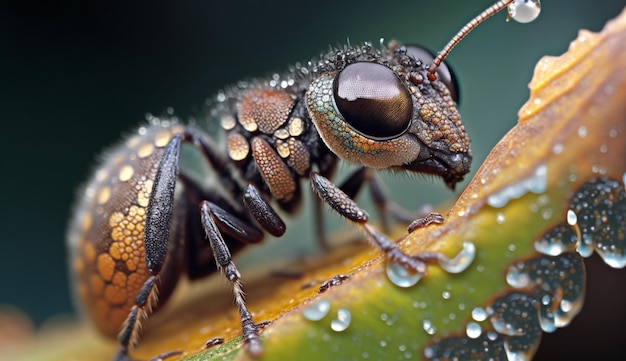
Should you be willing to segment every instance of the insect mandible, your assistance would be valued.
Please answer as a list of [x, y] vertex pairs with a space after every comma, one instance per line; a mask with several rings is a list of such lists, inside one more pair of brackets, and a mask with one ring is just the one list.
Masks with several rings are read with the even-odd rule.
[[[378, 208], [385, 211], [387, 202], [372, 171], [379, 169], [429, 174], [440, 177], [451, 189], [469, 172], [471, 160], [470, 141], [457, 110], [458, 92], [454, 78], [442, 61], [456, 43], [482, 21], [513, 2], [509, 0], [494, 4], [466, 25], [435, 58], [419, 46], [392, 44], [388, 47], [375, 48], [368, 44], [334, 49], [314, 61], [292, 69], [280, 78], [243, 83], [217, 95], [212, 114], [224, 132], [224, 144], [217, 144], [198, 128], [167, 119], [153, 118], [133, 135], [106, 153], [101, 164], [80, 195], [68, 232], [72, 284], [81, 307], [99, 331], [108, 336], [119, 338], [120, 350], [114, 360], [129, 360], [129, 350], [137, 341], [141, 321], [166, 303], [182, 273], [195, 280], [220, 270], [231, 284], [240, 316], [244, 342], [249, 355], [256, 356], [262, 352], [258, 326], [245, 305], [240, 274], [231, 257], [248, 244], [260, 242], [266, 232], [280, 238], [287, 228], [275, 207], [293, 214], [301, 201], [301, 180], [308, 181], [319, 199], [359, 228], [392, 260], [423, 274], [432, 255], [407, 255], [392, 241], [368, 224], [368, 214], [351, 199], [367, 183], [373, 190]], [[216, 173], [217, 184], [208, 185], [179, 166], [182, 143], [192, 144]], [[358, 169], [340, 187], [329, 181], [339, 160], [359, 165]], [[422, 225], [443, 220], [441, 216], [432, 214], [414, 224]]]

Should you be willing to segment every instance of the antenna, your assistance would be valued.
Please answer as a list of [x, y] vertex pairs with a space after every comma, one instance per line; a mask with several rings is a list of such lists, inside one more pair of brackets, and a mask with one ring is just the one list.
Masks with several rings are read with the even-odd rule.
[[507, 21], [509, 21], [511, 18], [519, 22], [524, 23], [533, 21], [539, 14], [541, 9], [541, 5], [539, 0], [501, 0], [486, 9], [467, 23], [461, 30], [456, 33], [453, 37], [439, 53], [428, 68], [427, 77], [431, 82], [437, 79], [436, 73], [439, 66], [455, 46], [468, 34], [481, 23], [490, 17], [507, 7], [508, 7]]

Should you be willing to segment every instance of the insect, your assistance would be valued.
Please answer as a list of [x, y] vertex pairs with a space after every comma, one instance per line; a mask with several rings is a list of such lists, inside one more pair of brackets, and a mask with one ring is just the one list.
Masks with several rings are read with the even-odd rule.
[[[343, 217], [359, 226], [370, 240], [393, 260], [424, 274], [430, 256], [407, 255], [392, 241], [368, 224], [368, 214], [351, 199], [364, 185], [371, 185], [382, 210], [388, 202], [378, 190], [377, 178], [371, 173], [378, 168], [438, 175], [451, 189], [469, 172], [471, 160], [470, 142], [456, 107], [458, 93], [454, 79], [442, 61], [454, 45], [479, 22], [508, 5], [512, 1], [501, 1], [480, 15], [457, 35], [438, 57], [434, 57], [418, 46], [392, 44], [388, 47], [375, 48], [368, 44], [335, 49], [303, 66], [295, 67], [280, 78], [244, 83], [218, 94], [211, 118], [222, 126], [224, 142], [218, 144], [200, 129], [168, 119], [153, 118], [133, 135], [107, 152], [102, 163], [84, 189], [75, 209], [68, 236], [73, 287], [82, 308], [95, 326], [105, 335], [118, 338], [121, 346], [115, 360], [129, 360], [129, 350], [137, 341], [141, 321], [166, 303], [183, 272], [191, 279], [201, 278], [220, 270], [231, 284], [240, 316], [244, 342], [249, 355], [256, 356], [262, 352], [258, 326], [245, 305], [240, 274], [231, 256], [250, 244], [260, 242], [266, 233], [280, 237], [287, 228], [276, 208], [294, 214], [301, 201], [302, 183], [308, 182], [319, 198]], [[191, 144], [213, 172], [218, 182], [208, 184], [180, 166], [183, 143]], [[339, 187], [330, 181], [339, 160], [361, 166]], [[412, 229], [442, 220], [434, 214], [413, 224]]]

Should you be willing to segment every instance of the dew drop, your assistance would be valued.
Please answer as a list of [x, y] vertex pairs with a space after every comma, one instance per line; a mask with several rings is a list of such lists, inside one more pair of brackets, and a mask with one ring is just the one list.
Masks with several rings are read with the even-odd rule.
[[424, 321], [423, 319], [422, 325], [425, 332], [430, 335], [434, 335], [436, 332], [436, 328], [432, 323], [430, 320], [425, 319]]
[[608, 146], [606, 144], [602, 144], [600, 148], [600, 152], [603, 153], [607, 153], [608, 151]]
[[524, 288], [532, 287], [538, 293], [536, 297], [539, 307], [539, 324], [544, 331], [551, 332], [557, 327], [566, 327], [579, 312], [583, 304], [585, 284], [585, 271], [581, 255], [575, 252], [565, 252], [556, 257], [546, 256], [540, 256], [530, 259], [509, 268], [519, 274], [517, 278], [525, 277]]
[[475, 245], [471, 242], [464, 242], [462, 250], [452, 259], [443, 260], [439, 259], [439, 264], [446, 272], [451, 273], [458, 273], [462, 272], [467, 269], [474, 259], [476, 254], [476, 249]]
[[484, 333], [473, 339], [466, 336], [451, 336], [443, 338], [425, 348], [423, 352], [424, 357], [429, 360], [504, 360], [503, 342], [503, 338], [498, 338], [495, 332], [486, 333], [495, 336], [492, 340]]
[[386, 273], [388, 278], [391, 282], [397, 286], [405, 288], [411, 287], [415, 285], [421, 279], [422, 275], [414, 270], [410, 270], [406, 267], [399, 263], [394, 261], [389, 261], [386, 267]]
[[315, 303], [303, 309], [302, 314], [306, 319], [313, 321], [318, 321], [324, 318], [328, 313], [330, 309], [330, 301], [324, 300]]
[[482, 308], [481, 307], [477, 307], [473, 309], [471, 313], [473, 320], [480, 322], [486, 320], [487, 316], [487, 315], [486, 311]]
[[541, 334], [538, 317], [539, 306], [534, 297], [528, 294], [524, 293], [511, 292], [496, 299], [491, 306], [493, 310], [490, 320], [494, 330], [500, 334], [519, 337], [515, 344], [516, 346], [514, 351], [531, 348], [533, 344], [539, 341]]
[[519, 351], [515, 352], [511, 350], [511, 347], [510, 342], [505, 341], [504, 344], [504, 349], [507, 361], [527, 361], [531, 359], [522, 351]]
[[510, 17], [516, 21], [520, 23], [526, 23], [531, 22], [536, 19], [539, 15], [541, 10], [541, 5], [539, 0], [514, 0], [508, 7], [508, 12]]
[[450, 299], [451, 295], [450, 292], [446, 291], [443, 291], [442, 294], [442, 298], [446, 300]]
[[[563, 222], [543, 234], [543, 236], [534, 243], [534, 248], [539, 252], [552, 256], [557, 256], [566, 251], [575, 251], [578, 241], [577, 235], [568, 223]], [[574, 213], [568, 210], [568, 216], [570, 212]]]
[[552, 150], [554, 154], [558, 154], [562, 153], [563, 149], [563, 145], [560, 143], [558, 143], [554, 145]]
[[578, 189], [573, 198], [570, 207], [578, 216], [578, 225], [582, 240], [579, 245], [579, 252], [584, 256], [589, 256], [595, 248], [605, 263], [614, 268], [622, 268], [626, 266], [626, 192], [623, 185], [618, 181], [603, 176], [588, 181]]
[[[506, 275], [506, 279], [507, 283], [513, 287], [518, 288], [522, 288], [527, 286], [529, 282], [528, 275], [520, 270], [519, 266], [511, 266], [508, 270]], [[521, 263], [521, 264], [523, 268], [523, 263]]]
[[578, 136], [581, 138], [583, 138], [587, 136], [587, 128], [584, 126], [580, 126], [578, 129]]
[[423, 352], [426, 359], [432, 359], [435, 355], [434, 349], [431, 347], [426, 347]]
[[500, 212], [499, 211], [496, 215], [496, 223], [499, 224], [504, 224], [506, 220], [506, 218], [504, 214]]
[[337, 318], [331, 321], [331, 328], [332, 330], [337, 332], [341, 332], [345, 330], [349, 327], [351, 320], [351, 314], [347, 309], [341, 308], [340, 308], [337, 313]]
[[555, 323], [555, 316], [553, 306], [553, 297], [550, 293], [546, 293], [542, 296], [538, 295], [540, 303], [540, 308], [539, 321], [541, 329], [545, 332], [549, 332], [550, 333], [555, 331], [557, 327]]
[[567, 223], [571, 226], [573, 226], [577, 224], [577, 217], [575, 212], [571, 210], [569, 210], [568, 209], [566, 219], [567, 217]]
[[469, 338], [474, 339], [478, 338], [482, 333], [482, 329], [480, 325], [476, 322], [470, 321], [466, 326], [466, 334]]
[[552, 217], [553, 213], [552, 209], [547, 208], [542, 211], [541, 215], [544, 220], [550, 220]]
[[582, 234], [582, 237], [581, 242], [579, 242], [577, 246], [577, 250], [580, 255], [584, 257], [589, 257], [592, 255], [593, 251], [592, 242], [591, 237], [587, 234]]
[[494, 208], [503, 208], [511, 199], [517, 199], [529, 192], [540, 194], [546, 191], [547, 166], [544, 163], [536, 168], [533, 175], [514, 184], [504, 188], [488, 196], [487, 203]]

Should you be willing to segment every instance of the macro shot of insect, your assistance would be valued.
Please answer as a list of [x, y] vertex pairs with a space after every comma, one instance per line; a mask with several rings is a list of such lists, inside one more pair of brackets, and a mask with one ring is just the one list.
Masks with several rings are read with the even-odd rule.
[[[197, 280], [219, 269], [230, 282], [240, 316], [244, 342], [249, 355], [257, 356], [262, 353], [258, 326], [245, 304], [240, 274], [231, 256], [247, 245], [261, 242], [265, 232], [280, 238], [287, 227], [276, 209], [293, 214], [301, 202], [301, 181], [308, 182], [321, 201], [361, 228], [369, 241], [386, 253], [389, 259], [424, 275], [426, 262], [445, 258], [442, 254], [406, 255], [395, 243], [368, 224], [369, 215], [352, 200], [361, 187], [369, 185], [381, 213], [389, 209], [372, 170], [383, 169], [429, 174], [439, 177], [452, 189], [469, 172], [471, 161], [470, 141], [457, 111], [458, 91], [455, 78], [442, 61], [456, 43], [483, 20], [509, 5], [509, 16], [522, 21], [530, 21], [539, 13], [539, 5], [535, 3], [501, 1], [486, 10], [460, 31], [436, 58], [420, 46], [392, 44], [388, 46], [350, 45], [330, 51], [318, 59], [294, 67], [284, 75], [263, 81], [243, 82], [218, 94], [209, 121], [220, 123], [225, 141], [218, 144], [198, 128], [171, 120], [154, 117], [134, 135], [107, 152], [78, 202], [68, 235], [72, 281], [82, 307], [98, 329], [108, 336], [119, 337], [121, 348], [115, 359], [124, 361], [137, 341], [142, 320], [165, 303], [173, 291], [181, 274]], [[179, 167], [183, 143], [193, 144], [217, 176], [218, 183], [209, 186]], [[339, 160], [359, 165], [358, 169], [340, 186], [330, 181]], [[432, 213], [408, 226], [410, 230], [444, 221], [440, 215]], [[533, 10], [531, 16], [515, 10], [515, 6]]]
[[[205, 73], [190, 64], [204, 62], [185, 54], [171, 68], [184, 68], [187, 61], [193, 77], [206, 77], [200, 85], [190, 84], [189, 94], [179, 95], [179, 88], [154, 90], [161, 94], [149, 105], [137, 90], [121, 95], [128, 86], [118, 78], [153, 84], [180, 76], [161, 71], [156, 75], [132, 77], [120, 71], [115, 61], [102, 60], [105, 70], [93, 84], [104, 84], [98, 97], [75, 81], [55, 82], [101, 102], [87, 103], [77, 96], [58, 106], [82, 121], [65, 125], [57, 115], [32, 132], [32, 143], [41, 144], [43, 134], [66, 133], [44, 151], [37, 150], [38, 167], [6, 172], [25, 176], [7, 179], [46, 192], [42, 202], [26, 198], [35, 194], [9, 184], [23, 198], [19, 203], [5, 202], [11, 209], [4, 232], [18, 229], [27, 235], [12, 251], [1, 254], [0, 285], [12, 290], [28, 284], [28, 297], [22, 308], [35, 316], [35, 327], [51, 314], [70, 313], [69, 293], [83, 317], [110, 350], [101, 354], [107, 359], [139, 359], [159, 353], [141, 347], [155, 338], [153, 325], [179, 304], [175, 298], [184, 293], [190, 279], [194, 288], [218, 280], [217, 297], [235, 305], [227, 308], [235, 337], [244, 336], [238, 345], [252, 357], [268, 351], [273, 318], [264, 316], [255, 293], [255, 254], [265, 263], [290, 261], [281, 255], [272, 260], [255, 251], [274, 247], [281, 250], [300, 243], [298, 232], [317, 241], [316, 252], [333, 255], [339, 247], [321, 216], [350, 224], [342, 228], [358, 232], [372, 245], [368, 251], [423, 276], [445, 255], [405, 253], [387, 227], [399, 225], [420, 235], [418, 228], [445, 221], [447, 217], [417, 211], [426, 203], [443, 200], [429, 191], [435, 187], [449, 196], [461, 190], [492, 145], [480, 138], [486, 133], [495, 132], [492, 142], [511, 127], [520, 97], [510, 96], [501, 81], [508, 78], [524, 96], [533, 63], [523, 59], [512, 72], [499, 56], [509, 51], [480, 37], [498, 28], [534, 28], [504, 24], [505, 14], [497, 21], [488, 21], [447, 58], [459, 77], [459, 84], [446, 64], [412, 41], [427, 43], [430, 50], [439, 50], [463, 22], [490, 5], [486, 3], [433, 12], [434, 4], [405, 11], [392, 4], [395, 11], [323, 9], [306, 17], [265, 16], [269, 27], [301, 34], [291, 42], [265, 33], [262, 47], [250, 38], [239, 38], [228, 28], [245, 28], [249, 15], [226, 12], [220, 25], [225, 32], [214, 41], [200, 40], [213, 52]], [[29, 220], [16, 204], [33, 204], [52, 217], [71, 218], [67, 236], [68, 257], [54, 255], [65, 250], [46, 218], [34, 213], [48, 237], [59, 241], [36, 243], [27, 237], [44, 238], [42, 232], [23, 232], [27, 226], [11, 219]], [[179, 50], [149, 41], [140, 64], [148, 68], [160, 57], [175, 58]], [[141, 104], [139, 115], [107, 110], [118, 102]], [[73, 208], [67, 200], [57, 200], [53, 189], [77, 189]], [[50, 264], [69, 267], [69, 292], [52, 281], [57, 277], [66, 285], [68, 281]], [[399, 12], [397, 27], [377, 23], [377, 17], [387, 17]], [[345, 279], [338, 277], [314, 285], [326, 290], [341, 284]], [[80, 60], [68, 68], [80, 79], [88, 69]], [[21, 304], [13, 298], [21, 292], [3, 293], [1, 303]], [[177, 101], [190, 94], [212, 95], [208, 100]], [[334, 15], [340, 11], [347, 30], [337, 30]], [[140, 36], [118, 30], [132, 47]], [[27, 134], [18, 117], [10, 134]], [[547, 52], [529, 47], [520, 58], [532, 53], [531, 60]], [[92, 163], [95, 154], [122, 133], [121, 140], [110, 146]], [[33, 185], [36, 175], [46, 175], [46, 187]], [[96, 21], [94, 27], [103, 34], [116, 32]], [[491, 95], [477, 107], [476, 100], [491, 86]], [[310, 232], [299, 229], [302, 218], [312, 223]], [[77, 186], [91, 164], [93, 172], [81, 187]], [[425, 26], [422, 10], [438, 20]], [[94, 48], [107, 48], [90, 31]], [[409, 191], [395, 189], [395, 182], [409, 183]], [[352, 29], [355, 23], [366, 23], [367, 32]], [[55, 89], [49, 97], [57, 100], [65, 91]], [[178, 356], [176, 347], [162, 349], [173, 351], [160, 356]], [[42, 204], [57, 206], [64, 211], [48, 211]], [[16, 258], [22, 247], [29, 260]], [[221, 72], [229, 75], [226, 81], [212, 75]], [[201, 307], [213, 311], [212, 299]], [[159, 112], [171, 103], [176, 110]], [[189, 101], [202, 104], [190, 111]], [[146, 110], [155, 113], [137, 121]], [[223, 51], [225, 42], [238, 44]], [[73, 177], [64, 167], [75, 167]], [[50, 65], [61, 61], [48, 56]], [[220, 337], [219, 326], [210, 332]], [[36, 148], [21, 147], [26, 154]], [[115, 51], [123, 59], [124, 50]], [[490, 64], [482, 69], [476, 63]]]

